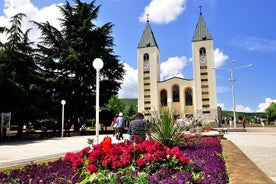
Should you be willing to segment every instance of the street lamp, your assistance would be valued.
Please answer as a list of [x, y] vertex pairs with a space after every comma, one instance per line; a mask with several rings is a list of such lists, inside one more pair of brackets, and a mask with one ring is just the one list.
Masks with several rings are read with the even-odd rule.
[[61, 100], [62, 108], [62, 124], [61, 133], [61, 137], [63, 137], [64, 121], [64, 107], [66, 103], [66, 101], [65, 100]]
[[232, 60], [231, 64], [231, 68], [219, 68], [211, 67], [214, 69], [221, 69], [228, 70], [230, 73], [230, 77], [229, 81], [231, 82], [232, 86], [232, 98], [233, 112], [234, 124], [234, 128], [236, 128], [236, 105], [235, 98], [234, 87], [234, 83], [236, 80], [236, 78], [234, 78], [234, 70], [238, 69], [245, 68], [253, 66], [253, 64], [249, 64], [245, 66], [235, 67], [234, 68], [235, 60]]
[[95, 58], [93, 62], [93, 66], [96, 70], [96, 125], [95, 123], [96, 129], [96, 142], [98, 145], [99, 141], [99, 72], [102, 68], [103, 67], [103, 63], [102, 59], [98, 58]]

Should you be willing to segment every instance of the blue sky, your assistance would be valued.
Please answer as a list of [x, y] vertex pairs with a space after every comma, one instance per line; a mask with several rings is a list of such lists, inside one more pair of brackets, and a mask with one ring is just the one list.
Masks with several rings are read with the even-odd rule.
[[[235, 67], [245, 66], [249, 64], [253, 64], [253, 66], [234, 70], [234, 74], [236, 81], [234, 84], [236, 104], [237, 111], [246, 112], [262, 112], [272, 101], [276, 102], [276, 84], [275, 80], [276, 64], [276, 21], [275, 0], [268, 0], [263, 2], [248, 0], [234, 0], [230, 1], [216, 0], [96, 0], [95, 5], [101, 5], [97, 22], [98, 26], [111, 21], [114, 25], [112, 36], [114, 37], [115, 49], [115, 53], [125, 65], [126, 73], [122, 88], [119, 93], [119, 97], [126, 98], [137, 98], [137, 47], [143, 31], [145, 27], [146, 14], [148, 13], [151, 26], [160, 50], [161, 73], [162, 79], [174, 76], [180, 76], [189, 79], [193, 79], [192, 66], [192, 58], [191, 41], [199, 15], [199, 7], [201, 4], [204, 19], [214, 40], [215, 64], [217, 68], [231, 68], [231, 62], [235, 59]], [[9, 18], [19, 12], [24, 13], [31, 19], [41, 22], [49, 21], [53, 25], [57, 27], [59, 26], [57, 19], [60, 15], [55, 5], [66, 2], [63, 0], [3, 0], [0, 4], [0, 18], [1, 26], [8, 26]], [[228, 80], [230, 76], [229, 70], [217, 69], [216, 72], [217, 94], [218, 104], [225, 110], [232, 110], [232, 99], [231, 84]], [[40, 33], [34, 28], [31, 34], [31, 39], [36, 40]], [[29, 27], [33, 27], [26, 21], [22, 26]], [[5, 40], [4, 36], [0, 36], [1, 41]], [[69, 0], [70, 4], [75, 3], [71, 0]], [[84, 2], [90, 2], [87, 0], [81, 0]]]

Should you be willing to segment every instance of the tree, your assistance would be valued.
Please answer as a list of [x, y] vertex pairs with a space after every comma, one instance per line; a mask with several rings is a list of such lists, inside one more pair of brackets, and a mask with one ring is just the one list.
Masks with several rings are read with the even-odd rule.
[[29, 41], [28, 34], [30, 30], [29, 28], [25, 33], [21, 29], [21, 22], [25, 15], [26, 14], [19, 13], [12, 17], [10, 21], [12, 26], [9, 28], [3, 27], [0, 29], [2, 33], [6, 33], [8, 37], [7, 43], [2, 44], [0, 52], [0, 91], [1, 95], [0, 104], [0, 112], [12, 112], [12, 116], [13, 122], [17, 122], [19, 126], [18, 132], [20, 137], [22, 129], [23, 124], [33, 120], [43, 115], [45, 111], [42, 110], [40, 106], [41, 102], [43, 99], [44, 94], [40, 84], [43, 83], [43, 77], [40, 72], [39, 68], [37, 67], [33, 58], [34, 51], [32, 48], [33, 43]]
[[114, 44], [111, 35], [113, 24], [107, 23], [98, 28], [93, 22], [97, 17], [100, 6], [95, 6], [93, 1], [90, 3], [83, 3], [79, 0], [75, 0], [75, 3], [72, 7], [67, 0], [64, 6], [59, 6], [63, 17], [61, 20], [61, 31], [47, 23], [42, 23], [34, 22], [41, 31], [42, 35], [40, 43], [38, 45], [39, 59], [49, 82], [49, 92], [51, 94], [54, 105], [53, 109], [59, 108], [61, 99], [65, 99], [67, 112], [67, 118], [89, 117], [94, 116], [92, 109], [92, 104], [95, 104], [96, 72], [92, 65], [93, 60], [98, 57], [104, 61], [104, 66], [100, 73], [101, 75], [100, 86], [100, 104], [105, 104], [112, 96], [117, 94], [120, 87], [124, 72], [123, 64], [119, 63], [118, 56], [114, 55], [113, 50]]
[[127, 114], [129, 118], [129, 120], [133, 119], [133, 116], [138, 112], [134, 109], [136, 108], [132, 105], [130, 105], [127, 109]]
[[119, 114], [120, 112], [124, 112], [126, 107], [126, 105], [124, 101], [124, 100], [118, 98], [118, 96], [112, 96], [109, 100], [107, 104], [105, 105], [104, 109], [109, 111], [113, 111], [115, 114]]
[[270, 122], [276, 120], [276, 103], [274, 102], [273, 102], [269, 105], [270, 106], [265, 109], [265, 114], [268, 120], [268, 122]]

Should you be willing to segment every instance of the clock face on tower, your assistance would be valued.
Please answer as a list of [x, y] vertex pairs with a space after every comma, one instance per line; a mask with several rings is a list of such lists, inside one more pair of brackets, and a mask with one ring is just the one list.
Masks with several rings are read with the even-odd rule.
[[204, 64], [208, 61], [204, 58], [201, 58], [200, 61], [203, 65]]
[[149, 65], [148, 64], [144, 64], [144, 69], [148, 69], [149, 67]]

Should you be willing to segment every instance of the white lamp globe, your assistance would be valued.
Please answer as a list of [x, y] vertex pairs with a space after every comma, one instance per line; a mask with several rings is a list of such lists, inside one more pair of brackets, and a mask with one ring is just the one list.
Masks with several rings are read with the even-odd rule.
[[103, 65], [103, 60], [99, 58], [97, 58], [93, 60], [93, 67], [97, 70], [98, 70], [102, 69]]
[[65, 100], [61, 100], [61, 104], [64, 105], [66, 104], [66, 101]]

